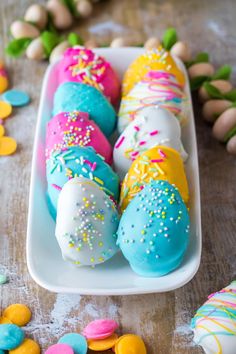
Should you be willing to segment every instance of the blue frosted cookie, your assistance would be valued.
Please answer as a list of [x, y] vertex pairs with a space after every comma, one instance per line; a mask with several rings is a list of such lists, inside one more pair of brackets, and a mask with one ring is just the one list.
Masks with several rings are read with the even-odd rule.
[[66, 182], [70, 179], [76, 177], [85, 177], [97, 183], [104, 191], [107, 194], [117, 201], [119, 197], [119, 177], [104, 160], [104, 158], [97, 154], [92, 147], [85, 147], [73, 146], [64, 151], [55, 150], [46, 162], [46, 170], [48, 186], [47, 192], [49, 208], [50, 212], [55, 219], [56, 216], [57, 204], [59, 193]]
[[165, 181], [160, 180], [152, 182], [144, 187], [142, 191], [131, 201], [121, 218], [118, 230], [118, 243], [125, 257], [129, 262], [132, 268], [137, 274], [147, 277], [160, 277], [170, 272], [178, 267], [182, 261], [188, 245], [189, 239], [189, 216], [188, 211], [177, 189]]
[[112, 134], [115, 129], [116, 125], [116, 112], [112, 106], [102, 93], [95, 88], [91, 86], [81, 83], [67, 82], [60, 85], [57, 89], [54, 96], [54, 101], [53, 116], [62, 112], [80, 111], [89, 113], [90, 119], [94, 120], [95, 122], [100, 128], [104, 134], [108, 137]]

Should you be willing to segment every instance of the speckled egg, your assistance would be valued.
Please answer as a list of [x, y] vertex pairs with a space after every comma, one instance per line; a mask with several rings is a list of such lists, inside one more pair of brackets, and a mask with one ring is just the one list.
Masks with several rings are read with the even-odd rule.
[[72, 179], [65, 184], [60, 194], [58, 202], [58, 209], [55, 234], [60, 247], [64, 260], [68, 261], [78, 266], [93, 266], [104, 262], [112, 257], [117, 252], [118, 248], [116, 244], [117, 237], [116, 233], [119, 225], [119, 215], [116, 207], [112, 200], [108, 197], [96, 183], [84, 177], [79, 177]]
[[117, 243], [120, 247], [125, 257], [129, 262], [131, 267], [138, 275], [146, 277], [160, 277], [174, 270], [181, 264], [189, 242], [189, 215], [186, 207], [177, 189], [165, 181], [153, 181], [144, 187], [142, 191], [133, 199], [123, 214], [121, 218], [118, 230], [118, 239]]
[[118, 176], [108, 164], [104, 160], [100, 155], [96, 154], [95, 150], [91, 147], [85, 147], [73, 146], [64, 151], [54, 151], [46, 162], [46, 168], [48, 187], [47, 192], [49, 209], [51, 214], [55, 218], [56, 214], [58, 197], [61, 190], [65, 183], [70, 179], [76, 177], [85, 177], [96, 183], [106, 193], [117, 202], [119, 195], [119, 180]]

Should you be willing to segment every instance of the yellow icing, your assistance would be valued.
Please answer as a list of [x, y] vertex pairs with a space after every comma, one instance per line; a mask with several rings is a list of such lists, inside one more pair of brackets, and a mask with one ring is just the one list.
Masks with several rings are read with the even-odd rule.
[[189, 196], [188, 186], [183, 163], [180, 154], [174, 149], [164, 146], [157, 146], [148, 150], [138, 157], [132, 164], [122, 184], [120, 202], [121, 211], [124, 211], [133, 198], [139, 193], [144, 185], [150, 183], [151, 180], [163, 180], [167, 181], [171, 184], [174, 184], [178, 189], [180, 194], [185, 202], [188, 202]]
[[172, 73], [176, 78], [178, 83], [183, 87], [185, 83], [185, 78], [183, 72], [180, 70], [169, 52], [165, 51], [161, 46], [157, 49], [147, 51], [143, 54], [139, 56], [136, 60], [132, 62], [124, 76], [122, 90], [122, 95], [126, 96], [134, 86], [137, 83], [150, 71], [153, 70], [157, 71], [162, 70]]

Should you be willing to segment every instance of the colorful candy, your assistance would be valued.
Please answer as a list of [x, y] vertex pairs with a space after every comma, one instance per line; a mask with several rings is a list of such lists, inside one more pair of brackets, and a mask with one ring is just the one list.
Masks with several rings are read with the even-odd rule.
[[104, 339], [111, 336], [118, 327], [118, 325], [116, 321], [109, 319], [102, 319], [98, 320], [95, 320], [89, 323], [85, 328], [83, 332], [84, 336], [88, 339], [93, 339], [95, 340], [100, 339]]
[[118, 337], [119, 336], [115, 333], [112, 334], [112, 335], [104, 339], [97, 340], [91, 339], [88, 340], [88, 347], [90, 350], [97, 351], [103, 351], [108, 350], [114, 347], [117, 341]]
[[4, 100], [10, 104], [15, 107], [21, 107], [26, 105], [30, 102], [30, 98], [28, 94], [22, 91], [14, 89], [7, 91], [2, 96]]
[[24, 337], [24, 332], [21, 330], [22, 329], [14, 324], [1, 324], [0, 327], [0, 349], [5, 350], [10, 350], [14, 349], [20, 345], [23, 341]]
[[0, 119], [4, 119], [8, 117], [9, 117], [12, 112], [12, 107], [8, 102], [0, 101]]
[[11, 137], [7, 137], [3, 136], [4, 137], [0, 137], [0, 156], [4, 156], [13, 154], [16, 150], [17, 149], [17, 145], [16, 141], [12, 138]]
[[3, 311], [3, 316], [7, 318], [13, 323], [16, 325], [20, 326], [24, 326], [30, 321], [31, 317], [31, 312], [29, 308], [26, 305], [22, 304], [13, 304], [9, 306]]
[[87, 352], [87, 348], [88, 348], [86, 339], [85, 338], [85, 337], [80, 334], [76, 333], [68, 333], [61, 337], [58, 343], [62, 344], [61, 343], [69, 345], [73, 350], [74, 352], [74, 354], [86, 354]]
[[69, 345], [61, 343], [59, 343], [51, 346], [46, 350], [45, 354], [75, 354], [73, 350]]
[[7, 73], [4, 67], [4, 65], [2, 61], [0, 59], [0, 93], [2, 93], [7, 89], [9, 84], [8, 79]]
[[115, 345], [115, 353], [118, 354], [126, 354], [130, 353], [135, 354], [147, 354], [147, 351], [145, 345], [143, 341], [139, 336], [132, 334], [127, 334], [122, 336], [117, 340], [117, 341]]
[[9, 354], [39, 354], [41, 353], [40, 348], [38, 344], [38, 343], [31, 339], [27, 338], [25, 338], [21, 345], [14, 349], [9, 351]]

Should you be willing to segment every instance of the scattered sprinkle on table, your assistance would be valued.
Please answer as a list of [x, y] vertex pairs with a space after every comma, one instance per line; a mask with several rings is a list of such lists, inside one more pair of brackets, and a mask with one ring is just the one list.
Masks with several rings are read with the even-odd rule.
[[28, 94], [22, 91], [13, 89], [5, 92], [2, 96], [4, 100], [10, 104], [15, 107], [19, 107], [27, 105], [30, 101], [30, 98]]

